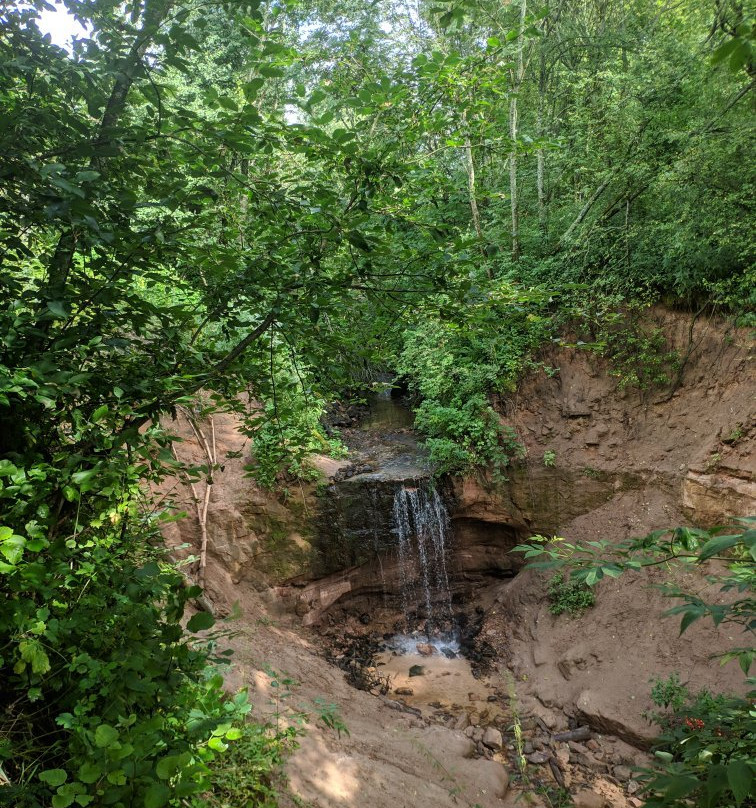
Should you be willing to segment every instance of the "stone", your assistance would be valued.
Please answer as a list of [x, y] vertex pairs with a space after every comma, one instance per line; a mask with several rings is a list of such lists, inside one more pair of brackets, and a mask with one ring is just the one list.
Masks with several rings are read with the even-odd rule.
[[632, 775], [632, 771], [629, 767], [621, 765], [613, 767], [613, 773], [616, 778], [622, 782], [627, 782], [631, 779]]
[[430, 656], [436, 653], [436, 648], [432, 645], [428, 643], [418, 643], [416, 646], [416, 651], [421, 655], [426, 656]]
[[585, 754], [587, 751], [587, 747], [575, 741], [569, 741], [568, 744], [569, 748], [572, 752]]
[[639, 790], [640, 786], [639, 782], [631, 778], [627, 784], [627, 790], [628, 794], [635, 794]]
[[472, 726], [467, 726], [464, 731], [465, 736], [469, 738], [472, 738], [476, 729]]
[[477, 744], [481, 744], [484, 734], [484, 730], [480, 727], [474, 727], [473, 729], [472, 740]]
[[590, 791], [586, 789], [582, 789], [573, 795], [572, 802], [574, 808], [606, 808], [607, 804], [605, 797], [595, 792]]
[[610, 694], [587, 690], [583, 690], [576, 701], [578, 719], [585, 722], [595, 730], [599, 730], [607, 734], [615, 735], [628, 743], [639, 748], [649, 748], [655, 738], [653, 726], [643, 721], [639, 713], [632, 713], [614, 700]]
[[501, 751], [503, 744], [503, 738], [502, 734], [498, 729], [489, 726], [485, 731], [481, 742], [487, 747], [495, 751]]
[[471, 771], [478, 794], [473, 794], [472, 797], [487, 794], [500, 798], [505, 796], [509, 786], [509, 778], [506, 770], [499, 762], [482, 758], [471, 762], [465, 767]]
[[569, 762], [570, 758], [570, 751], [568, 745], [563, 743], [556, 744], [555, 755], [557, 760], [561, 767], [565, 768]]
[[539, 765], [544, 764], [548, 761], [551, 756], [547, 753], [543, 751], [537, 751], [525, 757], [528, 761], [528, 762]]
[[412, 665], [409, 670], [409, 676], [412, 677], [420, 676], [424, 675], [424, 667], [421, 665]]
[[414, 696], [414, 689], [407, 687], [399, 687], [394, 690], [396, 695], [405, 696]]

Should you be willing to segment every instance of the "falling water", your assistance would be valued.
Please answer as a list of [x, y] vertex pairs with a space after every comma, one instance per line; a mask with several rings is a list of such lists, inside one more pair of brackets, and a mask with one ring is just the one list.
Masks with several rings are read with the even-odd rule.
[[392, 514], [393, 532], [397, 534], [402, 588], [402, 605], [406, 619], [420, 605], [424, 606], [428, 626], [439, 626], [452, 618], [451, 598], [446, 565], [446, 556], [450, 527], [449, 516], [437, 491], [431, 486], [426, 487], [402, 485], [395, 494]]

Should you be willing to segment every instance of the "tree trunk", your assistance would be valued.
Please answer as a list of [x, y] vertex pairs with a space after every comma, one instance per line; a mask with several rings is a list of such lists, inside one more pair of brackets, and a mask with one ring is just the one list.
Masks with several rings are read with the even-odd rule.
[[518, 111], [517, 96], [522, 84], [524, 73], [524, 44], [523, 40], [527, 7], [527, 0], [521, 0], [518, 46], [517, 55], [517, 66], [511, 92], [509, 112], [509, 131], [511, 143], [510, 166], [511, 235], [512, 239], [511, 253], [513, 261], [518, 261], [520, 257], [519, 207], [517, 183], [517, 170], [518, 166], [517, 155]]

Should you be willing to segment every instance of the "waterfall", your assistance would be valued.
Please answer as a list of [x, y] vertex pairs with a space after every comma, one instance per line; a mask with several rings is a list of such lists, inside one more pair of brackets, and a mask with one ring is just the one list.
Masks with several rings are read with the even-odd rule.
[[398, 550], [402, 589], [402, 606], [406, 618], [420, 606], [424, 607], [428, 625], [438, 627], [453, 617], [446, 562], [450, 524], [448, 513], [437, 491], [433, 487], [409, 486], [403, 484], [396, 492], [393, 503], [392, 520], [392, 530], [398, 538]]

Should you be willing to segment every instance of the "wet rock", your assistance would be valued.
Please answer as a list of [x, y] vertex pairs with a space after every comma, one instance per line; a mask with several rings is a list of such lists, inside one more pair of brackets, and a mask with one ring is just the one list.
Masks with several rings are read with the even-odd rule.
[[424, 675], [424, 667], [421, 665], [412, 665], [409, 670], [409, 676], [412, 677], [420, 676]]
[[429, 643], [418, 643], [416, 646], [416, 651], [421, 655], [426, 656], [430, 656], [436, 654], [436, 648]]
[[368, 625], [371, 621], [372, 620], [371, 616], [367, 613], [362, 613], [359, 618], [360, 622], [364, 625]]
[[493, 727], [488, 727], [483, 734], [482, 743], [487, 747], [495, 751], [501, 751], [503, 744], [503, 740], [502, 733], [497, 729]]
[[458, 655], [452, 650], [447, 648], [443, 648], [442, 652], [447, 658], [451, 659], [455, 659]]
[[396, 695], [405, 696], [414, 696], [414, 689], [407, 687], [399, 687], [394, 690]]

